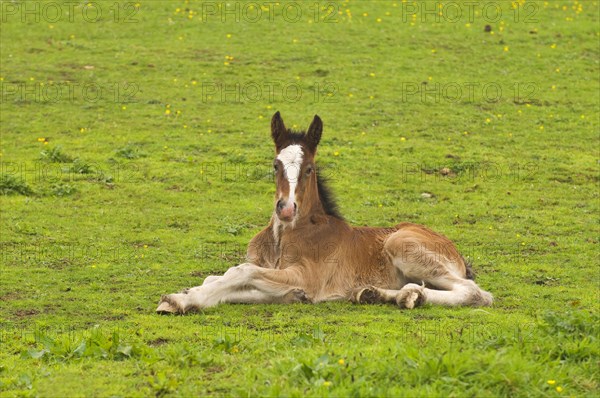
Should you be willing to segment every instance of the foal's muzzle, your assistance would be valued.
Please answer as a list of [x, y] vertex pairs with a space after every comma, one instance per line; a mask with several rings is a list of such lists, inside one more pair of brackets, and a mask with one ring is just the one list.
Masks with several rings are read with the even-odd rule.
[[284, 200], [277, 200], [276, 209], [276, 213], [279, 219], [283, 221], [289, 222], [293, 220], [296, 215], [297, 210], [297, 206], [295, 202], [291, 202]]

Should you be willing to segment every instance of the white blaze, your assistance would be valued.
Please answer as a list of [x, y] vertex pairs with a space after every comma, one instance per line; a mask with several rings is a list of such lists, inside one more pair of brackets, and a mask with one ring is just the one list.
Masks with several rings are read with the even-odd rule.
[[289, 183], [289, 195], [288, 204], [295, 203], [295, 192], [303, 159], [303, 153], [301, 145], [290, 145], [282, 150], [277, 157], [283, 164], [285, 175]]

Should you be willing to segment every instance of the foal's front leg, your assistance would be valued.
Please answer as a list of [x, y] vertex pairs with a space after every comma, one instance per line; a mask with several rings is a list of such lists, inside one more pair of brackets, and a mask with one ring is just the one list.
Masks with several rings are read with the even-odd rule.
[[206, 281], [200, 286], [192, 288], [180, 293], [163, 296], [156, 311], [160, 313], [184, 313], [194, 309], [208, 308], [224, 302], [237, 303], [283, 303], [309, 300], [300, 288], [301, 284], [297, 274], [292, 269], [280, 270], [262, 268], [249, 263], [230, 268], [222, 277], [213, 277], [210, 281]]

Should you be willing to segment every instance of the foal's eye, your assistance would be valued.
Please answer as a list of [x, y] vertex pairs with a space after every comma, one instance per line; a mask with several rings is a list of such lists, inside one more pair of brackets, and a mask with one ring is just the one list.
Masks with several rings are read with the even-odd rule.
[[306, 175], [309, 176], [313, 171], [314, 170], [312, 166], [309, 166], [306, 170]]
[[273, 166], [274, 171], [277, 172], [278, 170], [278, 164], [276, 163], [274, 163]]

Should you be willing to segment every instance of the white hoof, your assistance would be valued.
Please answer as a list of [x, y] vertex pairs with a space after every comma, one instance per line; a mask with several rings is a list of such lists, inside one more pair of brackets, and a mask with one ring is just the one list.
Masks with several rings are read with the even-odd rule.
[[183, 308], [181, 308], [172, 296], [168, 295], [169, 296], [162, 296], [156, 311], [159, 314], [183, 314], [184, 312]]
[[407, 284], [400, 290], [396, 300], [397, 305], [401, 308], [412, 309], [423, 304], [425, 301], [425, 296], [424, 292], [423, 287], [415, 284]]

